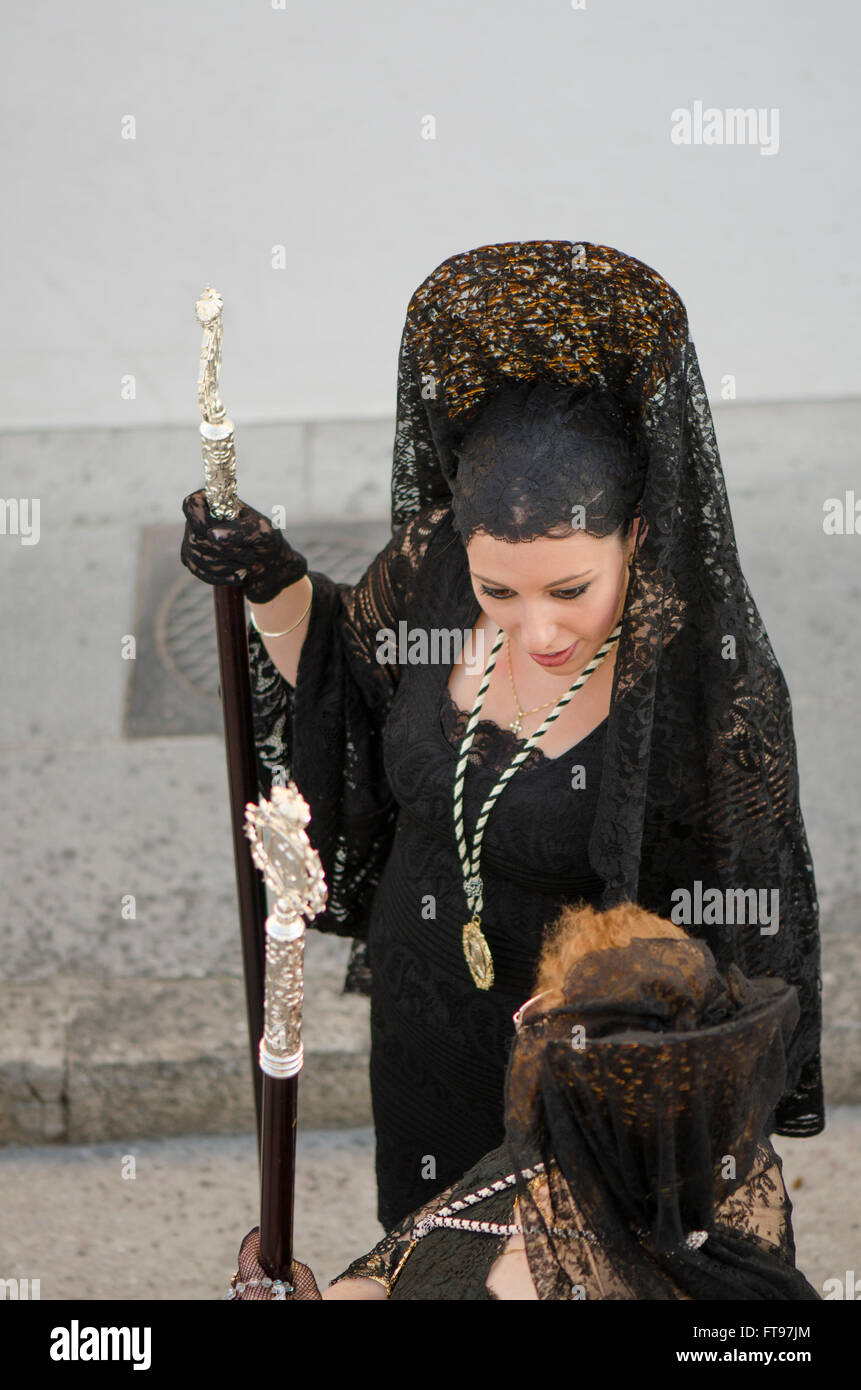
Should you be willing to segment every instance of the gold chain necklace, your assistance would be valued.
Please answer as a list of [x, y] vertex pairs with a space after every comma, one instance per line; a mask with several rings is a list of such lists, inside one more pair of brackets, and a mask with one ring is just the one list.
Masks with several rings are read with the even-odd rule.
[[555, 699], [549, 700], [540, 705], [525, 711], [521, 708], [515, 687], [510, 655], [510, 637], [506, 636], [506, 653], [509, 677], [516, 707], [518, 712], [516, 718], [508, 726], [516, 735], [520, 734], [523, 720], [530, 715], [544, 709], [548, 708], [555, 703]]

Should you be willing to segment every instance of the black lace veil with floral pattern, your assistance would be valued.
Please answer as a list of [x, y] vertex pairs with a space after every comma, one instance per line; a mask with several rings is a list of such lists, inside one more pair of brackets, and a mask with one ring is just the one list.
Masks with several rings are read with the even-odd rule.
[[[824, 1123], [819, 1047], [821, 1026], [818, 905], [810, 854], [800, 809], [796, 751], [789, 694], [758, 611], [741, 572], [714, 427], [684, 307], [676, 292], [650, 267], [609, 247], [563, 240], [486, 245], [448, 258], [423, 282], [411, 299], [401, 340], [392, 480], [392, 524], [400, 528], [433, 504], [450, 504], [461, 444], [485, 404], [503, 387], [524, 383], [597, 388], [611, 395], [643, 449], [642, 514], [615, 669], [603, 773], [590, 850], [591, 866], [606, 882], [602, 908], [630, 899], [668, 918], [685, 891], [695, 904], [710, 890], [710, 905], [685, 926], [708, 943], [721, 969], [736, 963], [746, 976], [779, 976], [798, 990], [801, 1017], [788, 1048], [784, 1093], [777, 1104], [775, 1128], [784, 1135], [818, 1134]], [[779, 921], [769, 925], [756, 911], [756, 902], [779, 902]]]
[[[530, 1270], [540, 1299], [577, 1299], [587, 1289], [604, 1299], [818, 1299], [818, 1295], [794, 1264], [794, 1246], [782, 1240], [785, 1214], [779, 1170], [767, 1202], [749, 1178], [785, 1084], [787, 1050], [798, 1016], [797, 992], [778, 979], [747, 980], [734, 965], [719, 973], [709, 948], [698, 941], [643, 938], [623, 947], [590, 952], [575, 964], [562, 991], [564, 1005], [526, 1018], [514, 1042], [507, 1076], [506, 1145], [516, 1172], [520, 1213]], [[546, 1179], [539, 1186], [527, 1176], [542, 1162]]]

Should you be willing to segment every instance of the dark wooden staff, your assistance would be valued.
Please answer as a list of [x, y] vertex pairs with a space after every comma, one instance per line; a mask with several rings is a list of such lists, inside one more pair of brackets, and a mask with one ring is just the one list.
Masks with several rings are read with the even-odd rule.
[[[262, 1085], [256, 1054], [263, 1025], [264, 929], [267, 908], [264, 884], [255, 869], [245, 833], [244, 812], [249, 801], [256, 803], [259, 794], [253, 725], [244, 598], [240, 588], [217, 586], [213, 592], [234, 854], [258, 1144], [262, 1133]], [[236, 486], [236, 465], [233, 423], [227, 417], [218, 391], [221, 362], [223, 300], [212, 287], [207, 285], [196, 306], [197, 319], [204, 331], [198, 381], [198, 397], [202, 416], [201, 433], [207, 505], [213, 518], [233, 519], [241, 509]]]
[[274, 897], [274, 909], [266, 920], [265, 1009], [258, 1057], [263, 1078], [263, 1120], [261, 1142], [261, 1199], [259, 1262], [269, 1277], [278, 1282], [275, 1297], [284, 1296], [282, 1284], [291, 1282], [298, 1077], [304, 1057], [301, 1033], [304, 988], [303, 965], [306, 917], [316, 916], [326, 905], [326, 888], [319, 856], [310, 843], [304, 829], [310, 818], [308, 806], [292, 781], [285, 787], [273, 787], [270, 800], [246, 807], [246, 833], [252, 845], [252, 855]]

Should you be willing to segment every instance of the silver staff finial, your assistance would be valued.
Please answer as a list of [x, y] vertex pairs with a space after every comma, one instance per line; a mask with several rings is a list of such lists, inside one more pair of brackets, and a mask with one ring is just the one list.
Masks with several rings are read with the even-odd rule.
[[301, 1019], [303, 996], [303, 958], [306, 917], [315, 917], [325, 908], [327, 894], [321, 863], [304, 830], [310, 819], [309, 808], [293, 782], [284, 787], [273, 786], [270, 800], [247, 804], [245, 832], [251, 843], [252, 858], [275, 896], [274, 910], [266, 920], [266, 956], [264, 1034], [260, 1046], [260, 1067], [271, 1076], [294, 1076], [302, 1067]]
[[202, 417], [200, 431], [202, 439], [206, 497], [212, 516], [223, 519], [236, 517], [239, 511], [239, 502], [236, 489], [236, 466], [233, 425], [226, 417], [225, 409], [219, 395], [222, 352], [222, 323], [223, 299], [212, 286], [207, 285], [196, 303], [196, 317], [203, 330], [198, 381], [198, 400]]

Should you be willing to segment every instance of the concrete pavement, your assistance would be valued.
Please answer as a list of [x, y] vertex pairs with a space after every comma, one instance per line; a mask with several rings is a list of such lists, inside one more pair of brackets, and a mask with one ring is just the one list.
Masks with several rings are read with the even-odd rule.
[[[208, 1299], [221, 1297], [232, 1274], [241, 1237], [259, 1220], [254, 1138], [244, 1135], [134, 1141], [91, 1147], [66, 1146], [0, 1150], [0, 1277], [40, 1278], [42, 1299]], [[776, 1140], [793, 1206], [798, 1265], [821, 1294], [824, 1281], [861, 1268], [861, 1106], [832, 1110], [824, 1135], [804, 1140]], [[372, 1134], [370, 1129], [299, 1131], [295, 1254], [313, 1268], [321, 1287], [377, 1242], [383, 1230], [376, 1224]]]

